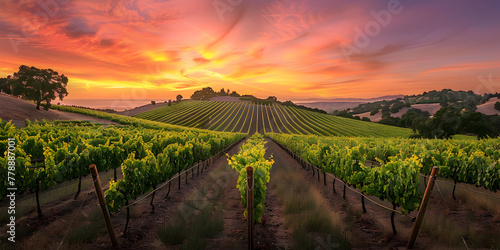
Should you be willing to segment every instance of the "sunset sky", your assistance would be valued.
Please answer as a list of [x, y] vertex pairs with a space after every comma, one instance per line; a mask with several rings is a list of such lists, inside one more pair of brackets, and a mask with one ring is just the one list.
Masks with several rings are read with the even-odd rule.
[[366, 98], [396, 94], [415, 94], [435, 89], [472, 90], [479, 93], [500, 91], [500, 0], [464, 1], [448, 0], [356, 1], [316, 0], [312, 1], [270, 0], [127, 0], [119, 1], [81, 0], [0, 0], [0, 77], [11, 75], [22, 64], [42, 68], [51, 68], [69, 77], [67, 99], [101, 98], [112, 99], [142, 99], [161, 100], [173, 98], [179, 93], [187, 97], [195, 90], [210, 86], [217, 90], [223, 87], [244, 94], [253, 94], [260, 97], [277, 96], [280, 100], [291, 99], [355, 97]]

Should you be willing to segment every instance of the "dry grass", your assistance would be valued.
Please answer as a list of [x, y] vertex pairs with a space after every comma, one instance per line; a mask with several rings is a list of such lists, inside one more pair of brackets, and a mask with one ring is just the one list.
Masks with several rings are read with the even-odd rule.
[[107, 233], [106, 226], [104, 222], [101, 210], [99, 207], [94, 207], [89, 214], [84, 215], [80, 218], [79, 223], [73, 225], [78, 225], [80, 226], [70, 227], [65, 238], [65, 242], [70, 245], [82, 245], [86, 243], [91, 243], [94, 239], [103, 234]]
[[[191, 193], [188, 200], [179, 205], [177, 212], [173, 218], [169, 219], [169, 222], [159, 227], [157, 231], [157, 238], [166, 246], [175, 246], [180, 245], [180, 249], [203, 249], [205, 246], [204, 238], [212, 238], [224, 230], [224, 223], [222, 209], [222, 203], [214, 201], [223, 197], [225, 186], [218, 177], [225, 172], [231, 170], [226, 166], [213, 170], [210, 178], [198, 189]], [[206, 198], [209, 201], [201, 201]]]
[[57, 248], [62, 249], [88, 249], [87, 243], [91, 242], [98, 237], [107, 233], [107, 230], [103, 220], [100, 208], [96, 206], [90, 209], [87, 213], [82, 210], [75, 211], [69, 216], [70, 220], [59, 220], [53, 223], [52, 223], [43, 230], [38, 230], [29, 238], [25, 240], [19, 245], [19, 249], [53, 249]]
[[295, 248], [300, 249], [349, 248], [349, 243], [346, 237], [343, 223], [339, 215], [331, 211], [327, 202], [322, 198], [321, 193], [309, 185], [300, 174], [292, 171], [278, 170], [273, 169], [271, 175], [273, 179], [271, 186], [274, 192], [278, 193], [278, 204], [284, 207], [285, 215], [285, 227], [291, 231], [295, 242]]
[[[59, 201], [67, 197], [74, 197], [78, 189], [78, 181], [77, 179], [57, 184], [51, 189], [40, 193], [40, 201], [42, 212], [46, 212], [47, 208], [45, 204], [55, 201]], [[25, 194], [17, 197], [16, 204], [16, 215], [19, 216], [27, 214], [32, 211], [36, 213], [36, 199], [34, 194]], [[93, 190], [92, 176], [88, 175], [82, 179], [81, 191], [79, 199], [84, 195], [84, 190]], [[9, 219], [9, 214], [7, 213], [8, 205], [6, 198], [2, 203], [2, 207], [0, 207], [0, 223], [7, 223]], [[99, 173], [103, 186], [106, 187], [113, 175], [113, 170]], [[117, 169], [118, 178], [122, 178], [121, 169]]]

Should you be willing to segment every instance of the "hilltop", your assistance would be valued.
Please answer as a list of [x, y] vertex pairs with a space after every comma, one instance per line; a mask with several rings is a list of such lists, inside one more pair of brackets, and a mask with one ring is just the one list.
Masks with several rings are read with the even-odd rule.
[[35, 104], [31, 102], [24, 100], [2, 93], [0, 93], [0, 118], [3, 120], [9, 121], [11, 120], [14, 125], [21, 127], [25, 127], [25, 120], [35, 121], [36, 120], [40, 121], [44, 119], [48, 121], [64, 120], [68, 120], [91, 121], [106, 124], [114, 124], [113, 122], [93, 117], [69, 112], [65, 112], [56, 110], [37, 110]]

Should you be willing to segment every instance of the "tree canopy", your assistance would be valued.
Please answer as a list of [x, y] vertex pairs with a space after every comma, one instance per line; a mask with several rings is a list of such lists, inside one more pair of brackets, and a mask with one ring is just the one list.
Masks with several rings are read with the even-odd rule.
[[211, 87], [206, 87], [204, 88], [196, 91], [192, 94], [190, 98], [193, 100], [207, 100], [213, 97], [220, 96], [225, 96], [240, 97], [240, 96], [236, 91], [232, 91], [232, 93], [229, 89], [225, 90], [223, 87], [219, 92], [214, 91]]
[[35, 101], [37, 105], [35, 109], [40, 109], [41, 104], [47, 111], [50, 107], [50, 102], [58, 97], [61, 101], [68, 93], [66, 87], [68, 82], [68, 78], [64, 74], [60, 74], [52, 69], [39, 69], [35, 67], [30, 67], [23, 65], [19, 67], [19, 71], [6, 78], [6, 82], [2, 85], [2, 90], [6, 90], [11, 91], [12, 95]]

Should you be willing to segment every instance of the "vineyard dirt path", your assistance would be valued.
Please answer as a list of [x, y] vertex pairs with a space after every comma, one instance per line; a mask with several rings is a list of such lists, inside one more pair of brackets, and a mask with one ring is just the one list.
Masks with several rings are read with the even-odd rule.
[[[322, 174], [318, 182], [317, 175], [312, 176], [311, 171], [306, 170], [284, 150], [276, 143], [266, 138], [267, 144], [267, 148], [266, 152], [272, 154], [275, 162], [272, 168], [284, 168], [290, 171], [300, 173], [303, 179], [303, 185], [308, 185], [327, 201], [330, 205], [331, 212], [339, 214], [342, 219], [343, 225], [338, 226], [344, 228], [352, 247], [357, 248], [387, 248], [403, 246], [403, 242], [397, 238], [393, 239], [385, 229], [391, 225], [386, 223], [388, 216], [385, 211], [379, 211], [367, 202], [366, 206], [370, 213], [369, 215], [363, 216], [360, 210], [361, 206], [359, 199], [353, 192], [346, 192], [347, 196], [347, 201], [342, 200], [342, 190], [339, 183], [336, 184], [337, 194], [332, 194], [332, 181], [329, 177], [327, 180], [327, 186], [324, 186]], [[271, 182], [281, 180], [274, 180], [271, 173]], [[282, 212], [280, 217], [285, 218]]]
[[[343, 186], [340, 181], [335, 182], [336, 194], [332, 189], [332, 178], [327, 176], [325, 186], [323, 173], [320, 173], [319, 181], [317, 173], [313, 176], [311, 171], [304, 168], [274, 142], [269, 140], [267, 146], [276, 162], [273, 167], [284, 165], [291, 171], [301, 173], [304, 178], [304, 185], [311, 185], [319, 195], [328, 201], [331, 211], [340, 215], [347, 236], [351, 246], [356, 249], [405, 249], [410, 235], [413, 224], [410, 217], [395, 214], [395, 224], [398, 234], [394, 237], [390, 220], [391, 212], [365, 199], [365, 206], [368, 213], [363, 213], [360, 195], [346, 188], [346, 199], [342, 199]], [[432, 227], [440, 227], [437, 230], [441, 235], [432, 235], [424, 230], [426, 226], [422, 226], [414, 248], [419, 249], [451, 249], [464, 247], [463, 241], [460, 236], [467, 238], [465, 229], [473, 232], [474, 242], [485, 240], [492, 241], [500, 231], [500, 216], [487, 211], [479, 205], [469, 204], [461, 200], [454, 201], [451, 196], [451, 187], [445, 187], [449, 190], [442, 190], [446, 201], [444, 201], [436, 188], [434, 189], [429, 208], [424, 219], [424, 224], [428, 223], [427, 228]], [[372, 200], [387, 207], [392, 207], [390, 202], [380, 200], [376, 197], [370, 196]], [[410, 216], [416, 216], [417, 212], [413, 211]], [[456, 230], [453, 233], [447, 230]]]
[[[235, 170], [231, 170], [231, 178], [225, 191], [223, 202], [224, 202], [224, 231], [214, 239], [210, 239], [206, 249], [243, 249], [247, 248], [247, 232], [246, 221], [243, 215], [244, 210], [242, 204], [240, 194], [236, 186], [238, 175]], [[284, 226], [284, 220], [283, 211], [278, 204], [276, 195], [269, 187], [266, 192], [265, 210], [262, 219], [266, 223], [259, 224], [255, 224], [255, 243], [256, 249], [291, 249], [292, 243], [291, 237]], [[275, 158], [275, 164], [273, 164], [273, 168], [285, 166], [280, 162], [287, 162]], [[269, 158], [272, 154], [274, 158], [274, 150], [268, 149], [265, 157]], [[276, 181], [271, 174], [271, 182]]]
[[[210, 176], [211, 171], [222, 165], [227, 165], [226, 156], [222, 156], [197, 175], [196, 167], [194, 171], [194, 179], [189, 171], [187, 186], [185, 182], [185, 174], [181, 176], [181, 187], [179, 191], [177, 178], [172, 180], [170, 192], [167, 199], [165, 198], [168, 191], [168, 185], [156, 192], [154, 200], [155, 212], [151, 214], [150, 197], [146, 198], [138, 204], [130, 208], [130, 219], [128, 227], [127, 237], [122, 236], [126, 218], [126, 210], [120, 211], [112, 217], [113, 226], [118, 239], [120, 249], [150, 249], [165, 248], [156, 236], [156, 231], [159, 226], [168, 221], [170, 217], [174, 216], [179, 205], [189, 199], [189, 195], [203, 184]], [[18, 249], [71, 249], [75, 247], [63, 243], [70, 232], [82, 226], [82, 217], [86, 217], [97, 212], [97, 219], [102, 219], [94, 189], [90, 188], [82, 192], [76, 201], [73, 200], [73, 194], [60, 200], [43, 205], [44, 217], [39, 220], [36, 216], [36, 212], [32, 212], [21, 219], [22, 228], [29, 227], [23, 230], [35, 231], [24, 237], [18, 237], [19, 242], [15, 242]], [[112, 249], [108, 233], [103, 233], [89, 243], [78, 246], [84, 249]], [[244, 142], [241, 142], [229, 151], [230, 155], [235, 154]], [[103, 188], [108, 188], [107, 184], [103, 184]]]
[[[136, 208], [139, 214], [137, 219], [131, 219], [130, 226], [127, 238], [120, 237], [120, 249], [178, 249], [180, 246], [166, 246], [161, 243], [156, 234], [157, 229], [163, 224], [168, 222], [177, 215], [180, 205], [196, 197], [192, 195], [195, 191], [201, 189], [209, 182], [220, 178], [224, 184], [233, 188], [217, 187], [215, 188], [228, 190], [235, 189], [236, 180], [225, 175], [221, 176], [216, 176], [212, 174], [215, 170], [226, 167], [230, 176], [234, 175], [227, 162], [227, 157], [223, 155], [196, 177], [196, 169], [194, 169], [195, 178], [191, 178], [191, 172], [188, 176], [188, 185], [185, 184], [185, 174], [181, 178], [181, 189], [178, 191], [178, 183], [177, 179], [173, 181], [168, 198], [164, 198], [168, 190], [168, 186], [163, 188], [160, 192], [156, 194], [158, 198], [155, 198], [155, 213], [150, 213], [149, 198]], [[121, 234], [125, 224], [125, 213], [122, 212], [118, 223], [114, 225], [115, 231]], [[109, 239], [108, 235], [104, 235], [94, 242], [94, 246], [101, 248], [105, 244], [109, 244]], [[244, 140], [230, 150], [227, 154], [232, 155], [237, 153], [240, 147], [246, 140]], [[242, 238], [242, 242], [246, 243], [246, 238]], [[238, 239], [238, 234], [233, 236]], [[224, 200], [225, 197], [220, 197]], [[242, 236], [247, 236], [243, 233]], [[229, 179], [232, 181], [225, 181]]]

